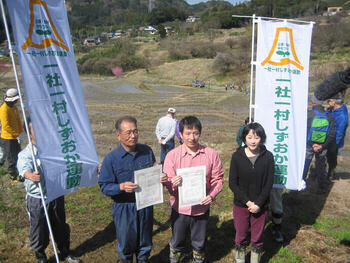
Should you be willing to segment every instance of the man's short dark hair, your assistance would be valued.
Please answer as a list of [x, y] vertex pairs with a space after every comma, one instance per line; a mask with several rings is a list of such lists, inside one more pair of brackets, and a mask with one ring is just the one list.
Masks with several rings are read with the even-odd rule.
[[189, 129], [196, 128], [201, 134], [202, 127], [201, 123], [197, 117], [193, 116], [186, 116], [181, 120], [179, 125], [180, 133], [183, 133], [184, 127], [187, 126], [185, 127]]
[[253, 134], [254, 133], [261, 138], [260, 144], [264, 144], [266, 140], [266, 134], [262, 125], [256, 122], [251, 122], [253, 123], [249, 123], [244, 129], [242, 133], [242, 138], [241, 136], [242, 141], [246, 144], [246, 137], [250, 131], [251, 130], [253, 130]]
[[[245, 120], [245, 125], [247, 125], [250, 121], [249, 122], [249, 118], [248, 116]], [[251, 118], [251, 122], [254, 122], [254, 120], [255, 119]]]
[[121, 123], [124, 121], [128, 122], [133, 123], [136, 125], [137, 125], [137, 121], [136, 118], [129, 116], [124, 116], [120, 118], [116, 121], [115, 127], [118, 132], [122, 132], [121, 129]]

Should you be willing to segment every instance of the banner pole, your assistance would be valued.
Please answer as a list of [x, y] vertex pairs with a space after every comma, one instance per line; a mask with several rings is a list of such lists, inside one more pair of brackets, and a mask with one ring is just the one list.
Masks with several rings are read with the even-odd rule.
[[252, 21], [252, 38], [251, 63], [251, 70], [250, 87], [250, 91], [249, 110], [249, 123], [251, 122], [252, 118], [252, 110], [253, 106], [252, 102], [253, 96], [253, 89], [254, 71], [254, 67], [256, 62], [254, 61], [255, 49], [255, 18], [256, 18], [255, 14], [253, 14]]
[[[295, 19], [278, 18], [270, 17], [262, 17], [258, 16], [258, 18], [266, 20], [284, 21], [287, 20], [289, 22], [302, 23], [311, 24], [315, 24], [315, 22], [313, 21], [306, 21]], [[253, 18], [253, 16], [239, 15], [232, 15], [232, 17], [243, 18]]]
[[[22, 113], [27, 134], [28, 143], [30, 144], [32, 159], [34, 166], [35, 171], [37, 172], [38, 170], [37, 165], [35, 159], [33, 147], [31, 141], [30, 134], [25, 112], [23, 100], [21, 91], [17, 72], [16, 65], [14, 57], [13, 52], [10, 36], [8, 28], [8, 24], [6, 18], [3, 2], [3, 0], [0, 0], [1, 10], [5, 30], [9, 48], [11, 60], [15, 77], [17, 91], [19, 96]], [[52, 242], [52, 247], [53, 245], [56, 261], [58, 263], [59, 263], [59, 259], [54, 238], [48, 214], [44, 196], [42, 188], [41, 182], [38, 182], [42, 202], [49, 231]]]

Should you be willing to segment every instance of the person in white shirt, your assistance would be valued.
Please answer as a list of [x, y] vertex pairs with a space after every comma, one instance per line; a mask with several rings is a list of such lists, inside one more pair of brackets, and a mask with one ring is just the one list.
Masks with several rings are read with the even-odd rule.
[[165, 157], [168, 152], [173, 149], [175, 145], [174, 140], [175, 133], [176, 129], [176, 122], [175, 117], [176, 109], [174, 108], [169, 108], [166, 115], [159, 119], [156, 128], [155, 132], [158, 140], [158, 142], [161, 146], [160, 161], [163, 165]]

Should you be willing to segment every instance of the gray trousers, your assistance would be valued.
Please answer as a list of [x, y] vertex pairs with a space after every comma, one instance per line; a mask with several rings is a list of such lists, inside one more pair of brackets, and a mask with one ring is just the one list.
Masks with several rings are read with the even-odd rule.
[[17, 139], [2, 139], [1, 137], [1, 142], [5, 156], [3, 157], [7, 157], [8, 163], [8, 169], [10, 173], [16, 173], [17, 175], [16, 163], [17, 165], [18, 155], [21, 150], [20, 145]]
[[270, 209], [272, 218], [272, 222], [273, 222], [275, 227], [280, 228], [281, 222], [282, 224], [283, 208], [283, 189], [281, 188], [272, 188], [270, 194]]
[[172, 209], [171, 217], [172, 231], [172, 236], [170, 239], [170, 246], [177, 252], [182, 252], [185, 248], [185, 244], [186, 236], [188, 229], [190, 229], [191, 239], [191, 244], [193, 249], [197, 251], [204, 251], [206, 242], [206, 235], [209, 216], [209, 209], [205, 214], [198, 216], [193, 216], [180, 214], [176, 212], [176, 211]]
[[314, 152], [311, 146], [307, 146], [306, 149], [306, 156], [304, 170], [303, 175], [303, 179], [306, 180], [306, 179], [311, 162], [313, 157], [315, 156], [315, 172], [317, 179], [319, 188], [324, 188], [327, 184], [326, 162], [327, 149], [324, 149], [320, 152]]
[[[43, 253], [48, 245], [49, 243], [49, 232], [46, 220], [44, 209], [40, 198], [35, 198], [31, 196], [27, 195], [26, 200], [26, 208], [29, 218], [30, 228], [29, 233], [30, 245], [33, 250], [37, 252]], [[54, 237], [56, 243], [59, 250], [64, 256], [68, 254], [69, 250], [70, 240], [70, 230], [69, 226], [66, 222], [66, 219], [64, 203], [64, 197], [62, 196], [50, 202], [47, 206], [47, 208]]]

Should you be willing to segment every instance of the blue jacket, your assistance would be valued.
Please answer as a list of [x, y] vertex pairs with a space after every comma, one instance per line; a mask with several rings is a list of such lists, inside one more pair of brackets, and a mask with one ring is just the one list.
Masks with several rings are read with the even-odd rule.
[[333, 115], [335, 125], [336, 143], [338, 147], [338, 148], [342, 148], [344, 145], [344, 139], [346, 134], [346, 130], [348, 126], [348, 112], [347, 107], [343, 104], [341, 107], [333, 111], [331, 111], [332, 117]]
[[128, 152], [120, 145], [106, 156], [102, 164], [99, 180], [98, 182], [103, 194], [110, 196], [115, 201], [119, 203], [135, 203], [135, 193], [128, 193], [120, 189], [120, 184], [127, 181], [134, 182], [134, 171], [154, 166], [155, 161], [155, 157], [152, 150], [149, 146], [142, 144], [137, 144], [134, 152]]

